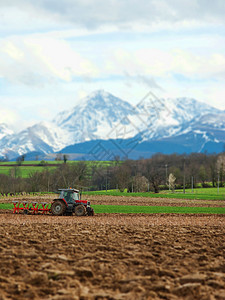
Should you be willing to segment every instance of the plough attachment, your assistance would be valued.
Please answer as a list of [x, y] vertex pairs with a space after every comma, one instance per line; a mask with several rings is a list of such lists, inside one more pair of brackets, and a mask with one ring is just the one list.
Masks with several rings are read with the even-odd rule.
[[39, 202], [26, 202], [28, 201], [21, 202], [17, 201], [13, 201], [13, 213], [15, 214], [21, 212], [25, 214], [32, 213], [30, 214], [35, 214], [40, 213], [45, 214], [49, 212], [50, 212], [51, 203], [43, 202], [37, 203]]

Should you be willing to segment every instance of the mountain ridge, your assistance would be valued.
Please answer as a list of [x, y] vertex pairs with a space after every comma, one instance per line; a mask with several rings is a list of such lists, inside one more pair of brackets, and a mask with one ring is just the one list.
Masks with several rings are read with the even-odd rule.
[[6, 125], [0, 125], [0, 157], [8, 156], [11, 159], [30, 152], [36, 152], [44, 154], [48, 154], [62, 151], [72, 145], [80, 144], [95, 140], [125, 140], [134, 139], [138, 140], [139, 144], [145, 142], [159, 143], [160, 142], [167, 143], [175, 142], [174, 147], [174, 152], [176, 152], [176, 148], [183, 149], [181, 143], [185, 143], [185, 135], [187, 140], [194, 141], [196, 133], [201, 137], [202, 147], [188, 147], [197, 151], [202, 151], [208, 142], [214, 143], [212, 149], [216, 149], [216, 144], [224, 143], [225, 130], [224, 111], [217, 109], [191, 98], [173, 98], [162, 99], [146, 98], [135, 106], [103, 90], [97, 90], [82, 100], [79, 104], [70, 109], [61, 112], [51, 121], [44, 121], [34, 125], [18, 133], [14, 133], [8, 130]]

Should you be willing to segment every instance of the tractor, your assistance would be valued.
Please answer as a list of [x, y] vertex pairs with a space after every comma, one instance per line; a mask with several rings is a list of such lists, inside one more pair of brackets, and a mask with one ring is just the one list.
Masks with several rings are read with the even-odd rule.
[[94, 211], [92, 207], [91, 209], [90, 202], [86, 200], [81, 200], [81, 193], [79, 193], [79, 190], [72, 188], [68, 188], [70, 189], [58, 189], [59, 197], [59, 198], [53, 200], [50, 210], [51, 213], [56, 216], [67, 215], [72, 215], [74, 212], [76, 216], [94, 216]]

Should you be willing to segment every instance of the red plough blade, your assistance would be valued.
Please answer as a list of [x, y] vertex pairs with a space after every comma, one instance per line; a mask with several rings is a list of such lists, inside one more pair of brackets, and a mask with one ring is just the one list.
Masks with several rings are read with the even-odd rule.
[[17, 201], [13, 201], [13, 214], [14, 214], [22, 212], [25, 214], [32, 213], [30, 214], [35, 214], [40, 213], [45, 214], [50, 212], [51, 203], [43, 202], [40, 203], [36, 202], [26, 202], [28, 201], [21, 202]]

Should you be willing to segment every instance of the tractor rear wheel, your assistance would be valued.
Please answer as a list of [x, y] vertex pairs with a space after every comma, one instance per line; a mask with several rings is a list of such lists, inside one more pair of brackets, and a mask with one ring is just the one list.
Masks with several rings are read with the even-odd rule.
[[75, 209], [75, 215], [78, 216], [82, 216], [86, 215], [86, 209], [84, 205], [80, 204], [76, 206]]
[[51, 207], [51, 211], [53, 215], [58, 216], [62, 215], [64, 214], [66, 210], [66, 206], [65, 203], [64, 203], [61, 201], [55, 201], [52, 205]]

